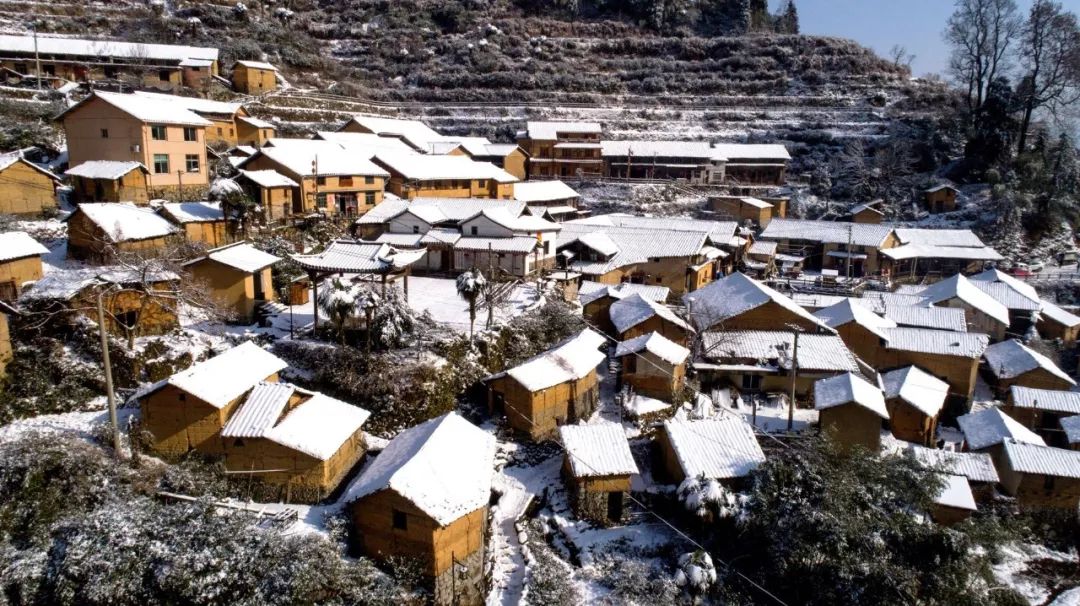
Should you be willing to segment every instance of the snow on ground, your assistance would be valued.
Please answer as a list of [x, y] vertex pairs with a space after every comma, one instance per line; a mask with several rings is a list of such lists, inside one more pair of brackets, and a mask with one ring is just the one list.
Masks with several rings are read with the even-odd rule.
[[[410, 277], [408, 301], [411, 308], [418, 313], [428, 311], [436, 322], [460, 333], [468, 333], [470, 324], [468, 303], [458, 295], [455, 280], [451, 279], [424, 277]], [[505, 305], [496, 308], [495, 317], [497, 323], [503, 322], [522, 313], [537, 303], [535, 284], [527, 283], [515, 287]], [[483, 329], [487, 319], [487, 309], [477, 306], [476, 329]]]
[[[771, 433], [787, 431], [789, 409], [784, 398], [771, 401], [759, 400], [756, 415], [750, 403], [743, 404], [737, 409], [725, 407], [725, 409], [741, 415], [747, 423], [751, 423], [760, 430]], [[793, 415], [793, 431], [802, 432], [818, 422], [818, 411], [813, 409], [796, 408]]]
[[[1000, 581], [1018, 592], [1033, 604], [1044, 604], [1051, 595], [1051, 589], [1044, 585], [1046, 578], [1031, 568], [1033, 564], [1039, 562], [1052, 562], [1075, 566], [1078, 555], [1075, 551], [1067, 553], [1056, 551], [1041, 545], [1025, 544], [1013, 544], [1002, 548], [1003, 555], [1001, 563], [993, 565], [993, 574]], [[1075, 600], [1080, 596], [1074, 595], [1071, 599]]]
[[[94, 410], [96, 411], [78, 412], [44, 415], [18, 420], [0, 427], [0, 442], [10, 441], [30, 432], [36, 432], [46, 434], [70, 434], [85, 438], [89, 438], [94, 435], [97, 428], [106, 426], [109, 422], [109, 411]], [[118, 409], [118, 421], [121, 427], [126, 427], [131, 417], [139, 412], [134, 409]], [[106, 404], [105, 397], [102, 396], [91, 403], [104, 408]]]

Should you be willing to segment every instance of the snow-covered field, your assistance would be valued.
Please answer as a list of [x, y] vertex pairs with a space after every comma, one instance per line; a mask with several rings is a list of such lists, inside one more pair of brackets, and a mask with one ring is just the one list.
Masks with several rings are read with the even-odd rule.
[[[424, 277], [409, 277], [408, 303], [413, 310], [419, 313], [428, 312], [437, 323], [457, 332], [468, 333], [470, 325], [468, 303], [458, 295], [455, 280], [451, 279]], [[495, 323], [501, 323], [517, 315], [538, 304], [535, 284], [526, 283], [515, 287], [505, 304], [495, 309]], [[484, 329], [488, 313], [487, 308], [478, 306], [476, 321], [476, 330]]]

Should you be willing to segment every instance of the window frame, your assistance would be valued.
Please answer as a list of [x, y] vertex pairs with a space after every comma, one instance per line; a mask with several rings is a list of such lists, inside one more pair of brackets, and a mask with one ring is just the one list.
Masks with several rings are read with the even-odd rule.
[[[170, 162], [168, 154], [154, 154], [152, 159], [154, 174], [170, 174]], [[165, 170], [159, 170], [159, 161], [163, 158]]]
[[[196, 174], [201, 172], [201, 162], [198, 154], [185, 154], [185, 168], [186, 172]], [[192, 170], [192, 161], [194, 161], [194, 170]]]
[[[157, 141], [168, 141], [168, 130], [166, 125], [160, 124], [150, 124], [150, 131], [151, 139]], [[160, 136], [158, 136], [160, 132]]]
[[198, 132], [195, 127], [185, 126], [183, 129], [184, 142], [198, 142]]

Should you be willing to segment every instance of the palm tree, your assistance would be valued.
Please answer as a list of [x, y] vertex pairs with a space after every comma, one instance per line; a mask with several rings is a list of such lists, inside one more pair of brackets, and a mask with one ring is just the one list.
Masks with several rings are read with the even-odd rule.
[[456, 283], [458, 295], [469, 303], [470, 325], [470, 341], [473, 337], [474, 327], [476, 315], [476, 302], [484, 287], [486, 280], [482, 273], [478, 269], [474, 268], [458, 276]]
[[338, 331], [341, 344], [345, 345], [345, 322], [357, 313], [357, 303], [355, 289], [347, 286], [338, 279], [334, 280], [319, 290], [317, 302], [321, 310], [325, 312]]

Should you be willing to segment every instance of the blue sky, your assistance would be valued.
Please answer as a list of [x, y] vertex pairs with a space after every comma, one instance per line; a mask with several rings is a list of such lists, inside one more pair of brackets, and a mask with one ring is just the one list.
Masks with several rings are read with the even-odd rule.
[[[941, 35], [953, 7], [952, 0], [795, 0], [799, 13], [802, 33], [852, 38], [886, 56], [893, 44], [901, 44], [916, 56], [912, 71], [917, 75], [934, 72], [943, 73], [947, 65], [948, 51]], [[1080, 0], [1059, 0], [1067, 9], [1080, 14]], [[1016, 0], [1021, 10], [1026, 12], [1033, 0]], [[770, 0], [773, 7], [782, 4], [783, 0]]]

